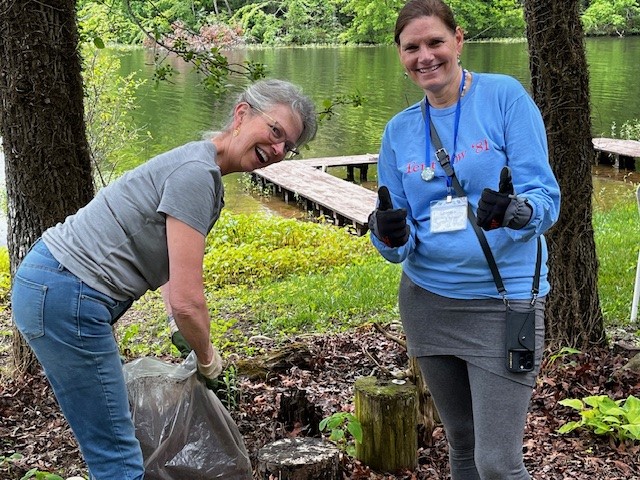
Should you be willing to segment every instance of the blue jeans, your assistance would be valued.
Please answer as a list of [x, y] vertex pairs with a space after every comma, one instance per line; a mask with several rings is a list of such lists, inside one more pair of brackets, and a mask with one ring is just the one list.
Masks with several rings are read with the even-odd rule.
[[112, 325], [131, 305], [132, 301], [118, 301], [89, 287], [55, 260], [43, 242], [39, 239], [22, 261], [14, 277], [12, 293], [12, 311], [15, 324], [34, 352], [52, 386], [61, 409], [76, 437], [92, 478], [96, 480], [138, 480], [143, 478], [144, 470], [142, 454], [132, 421], [119, 351], [112, 330]]

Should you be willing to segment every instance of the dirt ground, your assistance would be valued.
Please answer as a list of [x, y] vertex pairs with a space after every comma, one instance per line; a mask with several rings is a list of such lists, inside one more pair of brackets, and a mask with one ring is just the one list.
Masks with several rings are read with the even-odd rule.
[[[302, 354], [285, 357], [267, 377], [238, 377], [239, 406], [230, 411], [243, 437], [255, 471], [257, 453], [260, 448], [277, 439], [300, 436], [318, 436], [317, 423], [337, 411], [353, 411], [353, 385], [356, 378], [368, 375], [384, 376], [386, 372], [406, 369], [408, 360], [404, 348], [371, 327], [364, 327], [357, 331], [338, 335], [305, 336], [290, 339], [289, 346], [295, 346]], [[617, 444], [606, 437], [580, 430], [561, 436], [555, 431], [568, 421], [579, 419], [576, 412], [558, 404], [559, 399], [601, 394], [620, 400], [632, 394], [640, 398], [640, 375], [621, 369], [632, 353], [615, 343], [613, 347], [560, 357], [552, 362], [547, 358], [531, 403], [523, 448], [526, 466], [535, 480], [587, 479], [592, 480], [640, 480], [640, 442]], [[3, 378], [0, 388], [0, 480], [18, 480], [30, 469], [36, 468], [66, 476], [87, 474], [74, 439], [42, 374], [30, 377], [19, 379]], [[375, 472], [345, 454], [341, 459], [341, 469], [344, 479], [449, 479], [446, 441], [441, 427], [434, 430], [432, 446], [420, 445], [416, 470], [389, 474]], [[10, 352], [6, 338], [1, 338], [0, 361], [6, 365]], [[265, 353], [277, 348], [268, 338], [255, 339]], [[21, 460], [12, 461], [2, 460], [16, 452], [24, 456]], [[296, 403], [295, 414], [290, 413], [293, 399]], [[178, 362], [179, 358], [165, 358], [166, 361]]]

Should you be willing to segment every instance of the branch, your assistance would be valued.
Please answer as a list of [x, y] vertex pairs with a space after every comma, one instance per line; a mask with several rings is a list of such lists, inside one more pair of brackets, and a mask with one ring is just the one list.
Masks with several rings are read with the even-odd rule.
[[376, 322], [373, 323], [375, 329], [380, 332], [383, 336], [390, 340], [395, 342], [400, 345], [406, 349], [407, 347], [406, 341], [398, 337], [391, 334], [386, 330], [379, 324]]
[[[181, 23], [171, 25], [174, 37], [169, 42], [159, 39], [147, 29], [133, 11], [129, 0], [123, 0], [126, 10], [131, 19], [154, 46], [158, 46], [167, 53], [161, 58], [156, 52], [155, 59], [155, 81], [165, 80], [176, 71], [171, 66], [161, 65], [171, 52], [191, 64], [196, 72], [202, 73], [205, 77], [203, 84], [206, 88], [220, 94], [226, 90], [224, 79], [231, 74], [241, 75], [251, 81], [264, 77], [266, 73], [264, 65], [248, 61], [243, 64], [239, 63], [229, 63], [226, 57], [220, 53], [220, 47], [215, 46], [204, 49], [204, 40], [202, 48], [194, 48], [189, 43], [189, 39], [202, 39], [202, 35], [191, 30]], [[176, 34], [176, 28], [184, 31], [185, 35]], [[164, 19], [169, 25], [169, 19]], [[164, 36], [169, 39], [169, 34]]]

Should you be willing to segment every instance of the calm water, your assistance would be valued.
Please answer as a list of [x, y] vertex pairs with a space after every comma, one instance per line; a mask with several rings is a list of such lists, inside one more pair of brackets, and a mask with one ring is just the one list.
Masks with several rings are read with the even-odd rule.
[[[363, 107], [338, 107], [336, 116], [321, 124], [316, 138], [303, 153], [303, 157], [332, 156], [378, 152], [383, 127], [394, 114], [420, 99], [423, 94], [403, 74], [394, 46], [358, 47], [346, 46], [315, 48], [248, 49], [230, 52], [230, 62], [249, 60], [265, 64], [270, 72], [269, 76], [286, 79], [300, 85], [318, 106], [326, 98], [357, 92], [366, 97]], [[138, 101], [140, 108], [132, 113], [135, 125], [150, 133], [152, 139], [131, 147], [140, 162], [166, 150], [200, 137], [203, 132], [223, 125], [235, 101], [235, 96], [243, 83], [240, 79], [230, 79], [235, 85], [229, 94], [222, 98], [216, 98], [198, 85], [200, 78], [191, 71], [191, 67], [178, 60], [173, 63], [180, 73], [173, 76], [171, 83], [162, 83], [156, 88], [151, 81], [153, 70], [151, 54], [144, 51], [116, 52], [105, 49], [104, 54], [121, 57], [123, 75], [134, 71], [138, 77], [148, 79], [148, 83], [139, 90]], [[640, 57], [640, 37], [622, 38], [586, 39], [589, 68], [594, 136], [610, 136], [612, 124], [622, 125], [626, 121], [640, 118], [640, 84], [637, 80], [637, 64]], [[526, 43], [466, 43], [461, 61], [468, 70], [510, 74], [519, 79], [527, 89], [530, 82]], [[276, 199], [263, 199], [246, 194], [237, 175], [225, 176], [227, 208], [235, 212], [271, 211], [287, 216], [300, 216], [301, 212], [294, 206], [288, 206]], [[598, 168], [596, 190], [617, 186], [624, 175], [606, 168]], [[370, 169], [370, 183], [364, 186], [375, 188], [375, 169]], [[344, 178], [346, 172], [336, 169], [331, 172]], [[637, 173], [625, 179], [640, 182]], [[122, 165], [122, 169], [132, 169], [133, 165]]]
[[[319, 106], [324, 99], [357, 91], [366, 98], [363, 107], [338, 107], [337, 115], [321, 124], [316, 138], [303, 153], [305, 158], [377, 152], [384, 124], [396, 113], [421, 98], [422, 92], [404, 77], [394, 46], [359, 47], [347, 46], [315, 48], [250, 49], [231, 52], [230, 62], [249, 60], [266, 64], [271, 76], [297, 83]], [[216, 98], [198, 86], [199, 77], [183, 62], [175, 59], [174, 66], [181, 72], [173, 77], [172, 82], [155, 87], [150, 80], [139, 92], [140, 109], [133, 113], [135, 122], [150, 132], [152, 139], [141, 146], [140, 161], [200, 136], [202, 132], [224, 124], [242, 83], [240, 79], [230, 80], [238, 86], [223, 98]], [[640, 84], [637, 80], [637, 61], [640, 57], [640, 37], [591, 39], [586, 40], [592, 104], [593, 136], [611, 136], [611, 125], [640, 118]], [[526, 43], [466, 43], [461, 61], [468, 70], [505, 73], [516, 77], [529, 89], [530, 78]], [[235, 176], [226, 178], [228, 207], [234, 211], [275, 210], [284, 215], [296, 215], [297, 209], [284, 207], [274, 199], [267, 202], [244, 194]], [[147, 51], [121, 52], [122, 73], [136, 72], [142, 78], [152, 78], [152, 59]], [[601, 168], [600, 172], [613, 178], [620, 178], [617, 174]], [[346, 174], [339, 170], [331, 172], [341, 177]], [[371, 180], [376, 181], [374, 168]]]

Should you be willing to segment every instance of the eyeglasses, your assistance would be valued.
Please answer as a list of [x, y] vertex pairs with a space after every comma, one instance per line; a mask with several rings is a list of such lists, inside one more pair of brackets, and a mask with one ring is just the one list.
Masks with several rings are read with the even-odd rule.
[[248, 105], [273, 123], [266, 123], [270, 128], [270, 141], [275, 144], [284, 142], [285, 158], [287, 159], [291, 159], [300, 153], [299, 151], [293, 143], [286, 140], [286, 133], [279, 123], [275, 119], [265, 112], [258, 108], [250, 104]]

